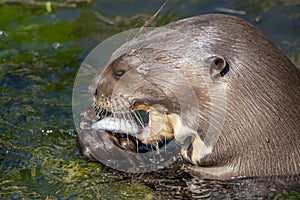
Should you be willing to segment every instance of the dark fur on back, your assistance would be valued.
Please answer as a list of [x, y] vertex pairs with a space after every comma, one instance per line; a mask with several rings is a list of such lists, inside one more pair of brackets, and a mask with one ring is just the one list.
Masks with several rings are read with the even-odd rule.
[[300, 105], [300, 72], [281, 51], [264, 36], [258, 29], [241, 19], [234, 17], [222, 15], [204, 15], [183, 20], [170, 24], [170, 28], [183, 31], [190, 37], [199, 42], [199, 48], [205, 48], [210, 54], [224, 57], [230, 66], [230, 72], [226, 75], [227, 89], [227, 105], [225, 122], [222, 133], [212, 154], [199, 161], [199, 166], [212, 167], [226, 167], [230, 172], [219, 175], [212, 173], [210, 177], [219, 178], [228, 178], [232, 176], [261, 176], [300, 173]]

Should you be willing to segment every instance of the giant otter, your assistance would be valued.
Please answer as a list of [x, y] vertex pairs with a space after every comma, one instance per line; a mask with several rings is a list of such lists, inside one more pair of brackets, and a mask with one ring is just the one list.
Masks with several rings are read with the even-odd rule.
[[[81, 135], [89, 135], [88, 131], [99, 131], [102, 137], [111, 141], [117, 146], [126, 150], [138, 153], [137, 140], [139, 145], [159, 144], [163, 141], [173, 140], [182, 147], [181, 154], [190, 164], [188, 168], [190, 172], [202, 178], [227, 179], [234, 177], [291, 175], [300, 174], [300, 134], [299, 130], [300, 120], [300, 72], [281, 51], [264, 36], [257, 28], [241, 19], [236, 17], [217, 14], [208, 14], [176, 21], [165, 26], [139, 35], [135, 38], [122, 46], [113, 54], [105, 70], [95, 78], [90, 87], [90, 91], [94, 102], [93, 106], [82, 114], [84, 120], [91, 122], [82, 126]], [[78, 139], [83, 147], [88, 141], [82, 136]], [[84, 153], [91, 157], [95, 157], [91, 153], [83, 149]], [[97, 145], [94, 140], [91, 146]], [[119, 138], [118, 134], [123, 136]]]

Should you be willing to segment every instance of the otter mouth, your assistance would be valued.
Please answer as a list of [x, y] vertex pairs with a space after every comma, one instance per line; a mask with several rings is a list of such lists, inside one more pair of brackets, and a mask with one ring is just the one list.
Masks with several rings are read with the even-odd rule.
[[144, 153], [154, 151], [156, 151], [170, 143], [174, 139], [169, 135], [166, 137], [158, 133], [154, 135], [151, 131], [153, 126], [157, 126], [157, 122], [154, 122], [151, 118], [151, 110], [149, 106], [140, 105], [134, 108], [127, 112], [116, 113], [100, 107], [95, 104], [94, 103], [90, 109], [89, 107], [88, 118], [92, 119], [90, 124], [91, 130], [92, 130], [101, 134], [104, 130], [107, 134], [109, 139], [113, 144], [122, 149], [128, 151], [136, 153]]

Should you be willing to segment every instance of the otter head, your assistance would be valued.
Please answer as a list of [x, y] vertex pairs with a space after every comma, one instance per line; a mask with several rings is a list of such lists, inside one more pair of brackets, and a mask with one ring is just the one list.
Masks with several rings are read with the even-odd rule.
[[144, 152], [146, 147], [153, 150], [161, 147], [167, 144], [174, 139], [178, 143], [188, 148], [200, 131], [204, 137], [211, 119], [212, 103], [210, 87], [208, 84], [213, 83], [218, 87], [217, 83], [229, 70], [228, 64], [223, 57], [209, 57], [201, 62], [206, 68], [201, 68], [186, 61], [182, 57], [165, 50], [150, 48], [146, 47], [132, 50], [122, 55], [111, 61], [101, 74], [97, 76], [89, 88], [91, 94], [93, 98], [93, 105], [95, 110], [97, 121], [91, 125], [92, 129], [97, 130], [103, 130], [110, 133], [115, 143], [121, 148], [136, 152]]
[[[160, 76], [162, 78], [161, 69], [157, 66], [165, 62], [162, 58], [155, 58], [155, 53], [150, 49], [140, 49], [122, 55], [110, 63], [101, 74], [97, 77], [89, 89], [93, 97], [94, 106], [97, 111], [98, 122], [91, 126], [96, 129], [102, 129], [111, 132], [117, 137], [124, 136], [131, 139], [131, 146], [135, 143], [139, 145], [141, 144], [158, 146], [161, 143], [165, 143], [174, 137], [174, 128], [172, 122], [175, 113], [171, 112], [179, 106], [169, 88], [162, 88], [159, 82]], [[155, 59], [161, 60], [154, 64]], [[124, 144], [128, 145], [123, 139]], [[161, 56], [164, 53], [160, 52]]]

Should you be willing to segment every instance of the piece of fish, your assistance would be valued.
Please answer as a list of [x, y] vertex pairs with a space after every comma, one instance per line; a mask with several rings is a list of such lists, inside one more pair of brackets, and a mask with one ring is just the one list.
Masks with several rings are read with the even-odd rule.
[[104, 130], [116, 133], [124, 133], [129, 134], [135, 136], [140, 132], [140, 129], [136, 122], [132, 120], [122, 119], [111, 117], [107, 117], [105, 118], [92, 124], [91, 127], [92, 129], [97, 130]]

